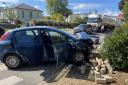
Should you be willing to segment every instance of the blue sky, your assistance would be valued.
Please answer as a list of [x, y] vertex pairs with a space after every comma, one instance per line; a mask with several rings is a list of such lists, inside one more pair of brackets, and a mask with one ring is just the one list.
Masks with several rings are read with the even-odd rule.
[[[69, 3], [68, 8], [72, 9], [74, 13], [83, 13], [91, 11], [95, 9], [99, 12], [97, 13], [102, 13], [110, 15], [117, 15], [119, 13], [118, 6], [118, 2], [121, 0], [68, 0]], [[46, 1], [44, 0], [21, 0], [23, 1], [19, 0], [0, 0], [0, 5], [2, 2], [6, 2], [8, 4], [14, 4], [21, 3], [25, 3], [40, 9], [43, 10], [45, 15], [47, 14], [46, 5]]]

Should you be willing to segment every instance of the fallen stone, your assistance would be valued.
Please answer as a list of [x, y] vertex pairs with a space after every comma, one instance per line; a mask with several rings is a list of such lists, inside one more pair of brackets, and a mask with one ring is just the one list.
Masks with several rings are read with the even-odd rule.
[[94, 58], [92, 61], [92, 65], [95, 66], [99, 65], [98, 64], [96, 60]]
[[96, 56], [96, 60], [98, 63], [98, 65], [102, 65], [104, 63], [102, 59], [98, 59]]
[[113, 70], [110, 64], [109, 63], [105, 63], [107, 69], [110, 75], [111, 74], [113, 73]]
[[91, 81], [95, 80], [94, 75], [94, 71], [92, 70], [90, 70], [89, 74], [87, 79], [89, 80], [93, 80]]
[[103, 64], [102, 63], [101, 68], [106, 68], [106, 66], [107, 65]]
[[100, 72], [97, 72], [95, 69], [94, 73], [95, 75], [95, 79], [98, 78], [102, 77], [101, 76]]
[[125, 85], [128, 85], [128, 79], [125, 79]]
[[107, 72], [106, 68], [101, 68], [100, 71], [101, 74], [106, 74]]
[[99, 71], [99, 69], [96, 65], [95, 70], [98, 71]]
[[95, 67], [91, 67], [91, 70], [95, 70]]
[[[73, 65], [70, 64], [68, 67], [65, 67], [64, 69], [61, 70], [61, 72], [55, 74], [55, 75], [52, 76], [51, 78], [48, 79], [48, 80], [50, 79], [53, 77], [54, 78], [54, 81], [57, 81], [60, 80], [62, 77], [64, 77], [70, 70], [71, 69]], [[56, 76], [56, 77], [55, 76]], [[55, 78], [54, 77], [55, 77]]]
[[96, 84], [106, 84], [107, 83], [105, 78], [96, 78], [95, 81]]
[[109, 61], [110, 60], [106, 59], [105, 58], [104, 63], [109, 63]]
[[101, 75], [101, 77], [105, 78], [107, 83], [111, 83], [114, 82], [113, 78], [107, 75]]

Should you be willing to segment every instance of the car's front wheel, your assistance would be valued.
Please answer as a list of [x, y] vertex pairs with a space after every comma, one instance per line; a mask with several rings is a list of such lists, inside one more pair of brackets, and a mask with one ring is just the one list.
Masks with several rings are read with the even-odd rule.
[[83, 52], [78, 52], [74, 54], [73, 58], [73, 62], [76, 64], [83, 64], [85, 61], [85, 57]]
[[13, 54], [8, 54], [10, 55], [6, 55], [4, 59], [4, 62], [7, 67], [11, 69], [18, 68], [22, 63], [21, 57], [20, 59], [17, 55]]

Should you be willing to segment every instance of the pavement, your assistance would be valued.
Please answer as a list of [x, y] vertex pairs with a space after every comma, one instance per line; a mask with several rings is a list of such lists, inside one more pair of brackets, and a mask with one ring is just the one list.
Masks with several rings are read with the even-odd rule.
[[[70, 85], [95, 85], [95, 83], [87, 80], [85, 79], [85, 75], [80, 75], [78, 69], [79, 68], [75, 68], [76, 70], [76, 72], [74, 72], [75, 70], [71, 70], [66, 77], [61, 80], [58, 82], [48, 81], [52, 79], [53, 75], [54, 75], [58, 72], [62, 70], [64, 68], [60, 69], [57, 69], [55, 65], [56, 64], [47, 63], [49, 64], [34, 66], [27, 66], [25, 65], [20, 68], [13, 70], [8, 69], [5, 65], [0, 62], [0, 85], [67, 85], [65, 84]], [[100, 37], [100, 42], [103, 42], [105, 34], [99, 33], [96, 35]]]
[[[24, 66], [20, 68], [14, 70], [6, 69], [8, 68], [1, 70], [0, 71], [0, 85], [38, 85], [39, 83], [43, 83], [43, 81], [46, 81], [48, 79], [57, 72], [57, 69], [54, 64], [52, 65], [48, 65], [32, 66]], [[4, 68], [4, 64], [2, 67]], [[2, 69], [1, 67], [0, 69]]]

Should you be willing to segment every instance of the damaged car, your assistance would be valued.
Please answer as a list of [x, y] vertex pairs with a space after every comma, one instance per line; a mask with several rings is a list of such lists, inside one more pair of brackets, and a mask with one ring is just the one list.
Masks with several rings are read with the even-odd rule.
[[6, 32], [0, 39], [0, 60], [9, 68], [13, 69], [19, 67], [24, 64], [31, 64], [33, 65], [40, 64], [47, 61], [49, 62], [52, 61], [56, 61], [56, 64], [59, 65], [66, 62], [72, 62], [76, 64], [81, 64], [87, 61], [88, 63], [88, 60], [90, 53], [87, 45], [79, 40], [73, 36], [63, 31], [59, 30], [56, 28], [45, 26], [34, 26], [32, 27], [25, 27], [21, 29], [19, 28]]

